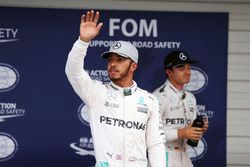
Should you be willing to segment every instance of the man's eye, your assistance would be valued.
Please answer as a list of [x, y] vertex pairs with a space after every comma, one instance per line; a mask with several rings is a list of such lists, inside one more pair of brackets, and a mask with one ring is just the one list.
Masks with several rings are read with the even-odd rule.
[[178, 67], [177, 70], [182, 71], [184, 70], [184, 67]]
[[126, 60], [123, 58], [118, 58], [119, 63], [120, 62]]

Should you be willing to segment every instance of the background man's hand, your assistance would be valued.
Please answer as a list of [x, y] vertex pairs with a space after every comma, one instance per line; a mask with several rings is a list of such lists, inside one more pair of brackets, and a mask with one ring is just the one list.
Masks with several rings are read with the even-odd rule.
[[204, 134], [207, 130], [209, 126], [209, 123], [207, 118], [206, 120], [205, 118], [203, 127], [202, 130], [203, 128], [203, 132]]
[[91, 41], [94, 38], [98, 35], [100, 30], [103, 25], [103, 23], [98, 23], [99, 17], [99, 12], [94, 12], [94, 10], [91, 10], [86, 12], [86, 15], [82, 15], [81, 19], [80, 30], [80, 40], [87, 42]]
[[186, 139], [197, 140], [198, 140], [202, 137], [203, 133], [203, 128], [193, 127], [191, 126], [187, 126], [181, 129], [178, 129], [178, 138]]

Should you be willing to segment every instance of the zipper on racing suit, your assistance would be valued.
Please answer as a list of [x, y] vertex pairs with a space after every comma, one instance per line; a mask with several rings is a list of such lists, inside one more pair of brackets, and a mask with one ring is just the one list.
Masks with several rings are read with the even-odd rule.
[[[126, 120], [127, 120], [126, 117], [126, 100], [127, 96], [131, 96], [132, 95], [132, 91], [129, 87], [129, 89], [124, 88], [123, 91], [123, 119]], [[126, 148], [127, 143], [125, 142], [127, 142], [126, 137], [126, 128], [124, 128], [123, 131], [123, 157], [124, 155], [123, 160], [124, 167], [126, 167], [126, 161], [127, 157], [126, 153], [127, 154], [126, 150], [127, 146]]]

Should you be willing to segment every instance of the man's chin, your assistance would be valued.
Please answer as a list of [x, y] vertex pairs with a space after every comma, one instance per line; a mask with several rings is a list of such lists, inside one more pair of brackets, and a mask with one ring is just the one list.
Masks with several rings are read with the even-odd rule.
[[112, 82], [115, 82], [120, 80], [120, 78], [113, 77], [109, 77]]

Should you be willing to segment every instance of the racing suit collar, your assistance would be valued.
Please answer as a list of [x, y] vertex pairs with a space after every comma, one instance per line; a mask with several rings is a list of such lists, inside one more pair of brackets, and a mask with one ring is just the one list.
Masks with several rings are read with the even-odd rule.
[[137, 84], [134, 80], [132, 86], [128, 87], [121, 87], [115, 84], [111, 81], [111, 87], [116, 90], [120, 92], [125, 96], [131, 95], [136, 91], [137, 87]]
[[175, 87], [174, 86], [169, 80], [168, 80], [164, 83], [171, 88], [171, 91], [172, 89], [174, 93], [178, 94], [178, 97], [179, 95], [181, 99], [184, 99], [186, 95], [185, 91], [184, 90], [180, 91]]

